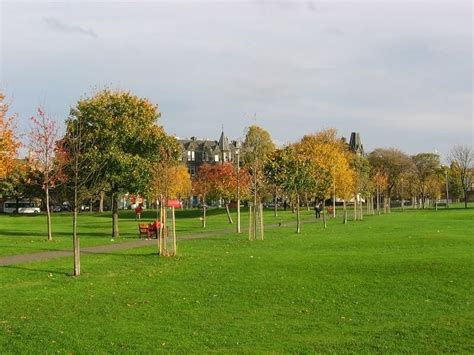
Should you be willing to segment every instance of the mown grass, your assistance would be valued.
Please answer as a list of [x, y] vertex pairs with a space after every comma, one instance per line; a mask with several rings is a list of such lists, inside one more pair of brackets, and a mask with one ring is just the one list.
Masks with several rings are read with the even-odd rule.
[[[249, 242], [244, 234], [238, 235], [229, 230], [219, 235], [179, 242], [179, 258], [166, 258], [155, 256], [155, 246], [97, 255], [82, 255], [83, 276], [77, 278], [71, 277], [71, 259], [64, 258], [30, 264], [1, 267], [0, 353], [49, 352], [89, 353], [94, 352], [227, 352], [261, 353], [362, 352], [473, 353], [472, 275], [474, 210], [451, 209], [440, 211], [408, 211], [373, 217], [343, 225], [339, 219], [330, 221], [328, 228], [324, 230], [320, 221], [307, 220], [300, 235], [296, 235], [294, 226], [284, 222], [283, 227], [267, 228], [266, 240]], [[210, 216], [209, 225], [227, 227], [224, 214]], [[294, 218], [288, 211], [281, 219]], [[90, 216], [98, 220], [104, 217]]]

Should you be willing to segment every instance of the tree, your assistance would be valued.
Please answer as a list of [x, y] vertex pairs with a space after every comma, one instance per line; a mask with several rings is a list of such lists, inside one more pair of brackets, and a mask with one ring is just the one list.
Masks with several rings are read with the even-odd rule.
[[451, 164], [456, 166], [459, 172], [459, 177], [463, 192], [465, 208], [467, 208], [468, 192], [472, 185], [474, 172], [474, 152], [472, 147], [467, 145], [458, 145], [453, 147], [450, 153]]
[[66, 132], [63, 138], [57, 142], [56, 152], [55, 156], [60, 168], [57, 175], [62, 184], [63, 189], [68, 197], [69, 201], [72, 201], [72, 228], [73, 250], [73, 272], [74, 276], [80, 276], [81, 272], [80, 253], [80, 239], [77, 230], [77, 221], [79, 202], [82, 196], [87, 195], [91, 187], [97, 186], [97, 179], [104, 163], [98, 163], [97, 152], [95, 148], [96, 142], [90, 139], [83, 139], [83, 131], [84, 123], [81, 116], [70, 116], [66, 122]]
[[[275, 146], [271, 139], [270, 135], [267, 131], [260, 127], [253, 125], [248, 128], [242, 149], [243, 155], [244, 166], [249, 172], [252, 178], [253, 205], [251, 209], [253, 208], [253, 216], [250, 217], [253, 224], [252, 228], [249, 228], [249, 239], [253, 239], [256, 238], [257, 230], [257, 201], [261, 202], [261, 194], [263, 186], [265, 182], [263, 171], [264, 164], [271, 152], [275, 150]], [[262, 206], [259, 204], [260, 216], [260, 225], [263, 226]], [[263, 241], [263, 231], [261, 228], [261, 238]]]
[[297, 145], [291, 145], [282, 149], [275, 151], [265, 165], [264, 171], [268, 181], [274, 185], [279, 187], [286, 193], [296, 199], [296, 209], [297, 227], [296, 232], [300, 233], [301, 229], [300, 216], [300, 199], [303, 194], [308, 193], [313, 193], [317, 190], [319, 168], [313, 160], [302, 154], [298, 154]]
[[372, 168], [377, 175], [385, 177], [387, 182], [385, 191], [388, 198], [388, 211], [389, 209], [393, 190], [403, 173], [411, 170], [413, 165], [411, 159], [406, 154], [399, 150], [394, 148], [390, 148], [386, 149], [382, 148], [377, 148], [368, 155], [368, 158]]
[[[86, 153], [97, 170], [98, 181], [105, 183], [109, 186], [112, 199], [112, 238], [119, 237], [118, 218], [118, 200], [119, 194], [129, 191], [144, 191], [152, 178], [151, 169], [156, 162], [160, 161], [160, 154], [164, 151], [170, 154], [170, 159], [177, 159], [179, 152], [178, 143], [171, 144], [162, 127], [155, 124], [160, 116], [156, 106], [146, 99], [138, 97], [126, 91], [105, 89], [88, 98], [81, 99], [71, 111], [69, 121], [81, 120], [81, 141], [91, 148]], [[166, 150], [159, 149], [165, 144], [169, 144]]]
[[28, 146], [32, 154], [31, 158], [34, 169], [40, 173], [41, 177], [41, 185], [44, 192], [46, 210], [47, 214], [47, 237], [50, 242], [52, 239], [51, 213], [50, 208], [50, 187], [56, 182], [55, 170], [56, 166], [54, 158], [57, 138], [57, 127], [56, 123], [50, 116], [46, 115], [43, 109], [39, 106], [36, 116], [31, 117], [32, 127], [29, 133], [29, 142]]
[[417, 179], [418, 183], [418, 187], [422, 202], [422, 207], [425, 208], [425, 198], [427, 187], [428, 182], [433, 176], [437, 174], [440, 168], [440, 160], [439, 155], [432, 153], [419, 153], [411, 157], [413, 164], [413, 170]]
[[[353, 189], [353, 180], [354, 176], [349, 165], [347, 154], [347, 149], [342, 140], [337, 137], [337, 131], [334, 129], [326, 129], [311, 135], [304, 136], [299, 144], [298, 152], [313, 160], [323, 173], [319, 179], [325, 179], [330, 176], [331, 191], [325, 191], [321, 190], [323, 201], [330, 197], [332, 191], [333, 209], [333, 217], [335, 217], [335, 200], [338, 193], [344, 194]], [[327, 185], [330, 181], [325, 181], [318, 185], [322, 187]], [[322, 217], [325, 218], [324, 212]]]
[[25, 159], [15, 159], [12, 166], [9, 167], [8, 176], [7, 174], [4, 178], [0, 180], [0, 192], [4, 195], [15, 200], [16, 202], [16, 212], [18, 212], [18, 204], [20, 200], [29, 196], [30, 196], [31, 188], [30, 184], [31, 180], [31, 170], [27, 160]]
[[208, 163], [204, 163], [204, 164], [200, 166], [197, 172], [192, 181], [192, 190], [201, 198], [203, 211], [202, 223], [202, 227], [206, 229], [206, 199], [208, 195], [212, 188], [212, 183], [210, 179], [212, 172], [212, 165]]
[[9, 105], [4, 101], [5, 97], [4, 93], [0, 92], [0, 179], [4, 178], [13, 168], [15, 163], [15, 159], [17, 155], [17, 149], [19, 148], [20, 144], [17, 139], [14, 132], [15, 115], [8, 117], [7, 116]]

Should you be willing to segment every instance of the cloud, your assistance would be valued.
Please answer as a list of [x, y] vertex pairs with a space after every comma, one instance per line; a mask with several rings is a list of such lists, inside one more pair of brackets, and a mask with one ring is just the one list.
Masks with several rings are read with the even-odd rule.
[[48, 27], [56, 31], [66, 33], [75, 33], [83, 35], [90, 36], [96, 38], [97, 36], [96, 32], [94, 30], [81, 27], [82, 26], [74, 25], [70, 25], [62, 22], [58, 19], [51, 17], [46, 17], [42, 20], [48, 25]]

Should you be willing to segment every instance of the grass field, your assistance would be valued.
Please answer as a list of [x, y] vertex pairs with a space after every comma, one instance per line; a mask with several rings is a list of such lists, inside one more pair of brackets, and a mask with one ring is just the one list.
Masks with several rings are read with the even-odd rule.
[[[329, 221], [328, 229], [323, 230], [321, 221], [313, 221], [311, 212], [304, 212], [305, 223], [300, 234], [296, 236], [294, 226], [287, 221], [294, 218], [291, 212], [281, 213], [279, 218], [266, 215], [266, 240], [249, 242], [245, 233], [238, 235], [229, 228], [224, 214], [217, 210], [209, 216], [208, 226], [216, 235], [179, 242], [179, 258], [157, 257], [153, 246], [117, 252], [82, 256], [82, 277], [71, 277], [72, 258], [63, 258], [34, 263], [0, 267], [0, 353], [66, 352], [70, 353], [111, 352], [224, 352], [263, 353], [362, 352], [473, 353], [473, 263], [474, 209], [439, 210], [395, 212], [343, 225], [339, 219]], [[0, 245], [2, 256], [70, 247], [69, 216], [59, 215], [54, 218], [57, 240], [52, 243], [43, 242], [43, 217], [18, 217], [0, 216]], [[110, 216], [81, 215], [82, 245], [110, 244]], [[200, 233], [198, 212], [185, 211], [178, 221], [179, 235]], [[122, 241], [136, 238], [136, 222], [131, 214], [124, 214], [121, 221]], [[269, 227], [281, 221], [285, 221], [281, 227]]]

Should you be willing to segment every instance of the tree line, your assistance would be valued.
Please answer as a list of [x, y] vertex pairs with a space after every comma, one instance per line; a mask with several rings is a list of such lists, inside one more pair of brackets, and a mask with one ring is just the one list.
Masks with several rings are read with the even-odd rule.
[[[415, 207], [425, 208], [428, 200], [464, 199], [466, 209], [468, 192], [472, 185], [474, 157], [472, 147], [463, 144], [452, 148], [448, 165], [441, 164], [440, 156], [434, 153], [421, 153], [410, 156], [397, 148], [378, 148], [366, 155], [356, 154], [335, 129], [326, 129], [303, 137], [297, 142], [278, 148], [273, 143], [269, 132], [258, 126], [248, 127], [239, 155], [240, 163], [203, 164], [192, 178], [181, 160], [182, 153], [177, 139], [167, 134], [159, 123], [160, 113], [157, 105], [128, 91], [105, 89], [80, 99], [72, 108], [65, 122], [65, 133], [59, 137], [56, 121], [40, 107], [31, 119], [31, 126], [25, 145], [29, 152], [29, 159], [18, 159], [17, 153], [21, 145], [19, 137], [15, 133], [15, 115], [9, 115], [6, 97], [0, 92], [0, 198], [19, 200], [26, 197], [42, 197], [46, 211], [48, 240], [54, 238], [51, 223], [50, 197], [52, 189], [57, 199], [71, 202], [74, 249], [79, 254], [79, 239], [77, 235], [77, 215], [81, 204], [108, 196], [111, 202], [112, 217], [111, 238], [119, 237], [118, 213], [120, 196], [126, 193], [142, 194], [162, 207], [171, 198], [187, 199], [192, 194], [200, 197], [203, 212], [202, 227], [206, 228], [206, 201], [220, 200], [226, 208], [229, 223], [233, 223], [228, 204], [240, 200], [247, 201], [253, 212], [253, 228], [249, 228], [249, 236], [256, 236], [258, 213], [261, 202], [273, 200], [276, 214], [278, 201], [285, 201], [295, 210], [297, 221], [297, 232], [300, 228], [299, 206], [321, 205], [330, 207], [331, 214], [335, 218], [336, 202], [342, 202], [344, 223], [347, 219], [346, 204], [353, 204], [354, 219], [363, 219], [362, 202], [366, 203], [366, 213], [389, 212], [393, 200], [401, 201], [401, 208], [407, 200]], [[75, 273], [80, 274], [80, 264], [75, 262]], [[326, 225], [326, 208], [323, 208], [323, 220]]]

